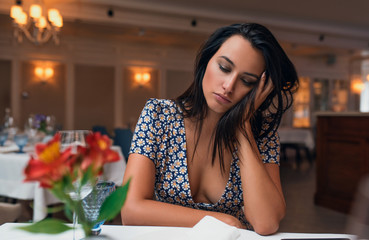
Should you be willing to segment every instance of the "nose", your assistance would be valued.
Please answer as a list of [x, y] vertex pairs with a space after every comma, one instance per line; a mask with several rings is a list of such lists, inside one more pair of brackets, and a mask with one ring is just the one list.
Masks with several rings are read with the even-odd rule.
[[233, 93], [235, 86], [237, 78], [237, 75], [235, 74], [231, 74], [233, 75], [230, 75], [226, 78], [225, 78], [222, 86], [225, 94], [229, 94]]

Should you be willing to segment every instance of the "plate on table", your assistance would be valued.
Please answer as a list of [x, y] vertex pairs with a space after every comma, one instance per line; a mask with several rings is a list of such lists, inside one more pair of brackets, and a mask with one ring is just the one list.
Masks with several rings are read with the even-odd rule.
[[19, 149], [18, 147], [14, 142], [10, 141], [6, 141], [4, 145], [5, 146], [0, 146], [0, 153], [6, 153], [15, 152], [19, 151]]

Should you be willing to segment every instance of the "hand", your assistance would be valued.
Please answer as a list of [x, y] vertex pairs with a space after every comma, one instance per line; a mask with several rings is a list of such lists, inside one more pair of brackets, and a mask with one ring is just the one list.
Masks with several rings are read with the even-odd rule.
[[257, 110], [265, 100], [270, 93], [272, 92], [273, 88], [274, 88], [273, 83], [269, 77], [269, 81], [266, 82], [266, 76], [265, 72], [263, 72], [259, 85], [256, 92], [254, 109]]
[[[254, 106], [254, 110], [248, 118], [247, 115], [246, 116], [245, 129], [251, 129], [250, 122], [250, 117], [254, 115], [257, 110], [262, 104], [266, 99], [268, 96], [272, 91], [274, 87], [272, 80], [270, 79], [266, 83], [266, 76], [265, 71], [264, 71], [261, 77], [260, 82], [256, 90]], [[249, 102], [247, 108], [249, 112], [251, 108], [251, 103]], [[247, 112], [246, 110], [246, 114], [248, 114], [250, 114]]]
[[223, 222], [231, 226], [238, 227], [236, 228], [246, 229], [246, 226], [245, 226], [235, 217], [231, 215], [222, 213], [216, 213], [214, 217]]

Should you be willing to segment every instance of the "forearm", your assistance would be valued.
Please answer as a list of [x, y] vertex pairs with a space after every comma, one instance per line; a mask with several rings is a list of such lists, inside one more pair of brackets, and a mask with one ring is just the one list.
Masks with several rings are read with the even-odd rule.
[[195, 209], [167, 203], [165, 203], [153, 200], [137, 200], [126, 203], [123, 208], [121, 213], [122, 219], [122, 223], [125, 225], [138, 225], [161, 226], [169, 226], [192, 227], [204, 217], [207, 216], [212, 216], [230, 225], [241, 228], [242, 226], [238, 219], [230, 215], [222, 213]]
[[250, 137], [250, 143], [243, 135], [239, 139], [240, 143], [239, 152], [239, 156], [241, 160], [241, 175], [244, 201], [245, 205], [244, 211], [247, 219], [253, 226], [256, 232], [263, 234], [267, 234], [274, 233], [278, 229], [280, 220], [285, 216], [285, 203], [279, 180], [279, 171], [277, 177], [270, 175], [260, 157], [256, 143], [252, 137]]

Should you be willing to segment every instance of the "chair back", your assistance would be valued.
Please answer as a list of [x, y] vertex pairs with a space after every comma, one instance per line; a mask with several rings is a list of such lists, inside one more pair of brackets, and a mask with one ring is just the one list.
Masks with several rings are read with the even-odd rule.
[[107, 135], [110, 138], [112, 138], [110, 134], [108, 132], [106, 127], [101, 125], [95, 125], [92, 127], [92, 131], [95, 132], [99, 132], [103, 135]]
[[22, 211], [22, 207], [20, 203], [15, 203], [15, 204], [3, 202], [0, 202], [0, 225], [7, 222], [16, 222], [21, 215]]
[[117, 128], [113, 130], [115, 135], [114, 138], [114, 145], [116, 145], [120, 146], [124, 157], [125, 157], [126, 161], [128, 160], [128, 157], [132, 139], [133, 135], [133, 132], [128, 128]]

